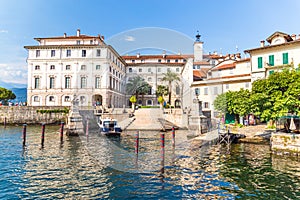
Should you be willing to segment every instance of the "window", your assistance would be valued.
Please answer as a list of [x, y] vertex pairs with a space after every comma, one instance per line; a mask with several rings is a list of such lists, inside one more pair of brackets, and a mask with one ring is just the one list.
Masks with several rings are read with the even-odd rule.
[[139, 68], [139, 72], [142, 72], [142, 68]]
[[86, 70], [86, 65], [81, 65], [81, 70]]
[[86, 77], [81, 77], [81, 82], [80, 87], [82, 88], [86, 88], [87, 85], [86, 84], [87, 82]]
[[130, 74], [132, 72], [132, 68], [130, 68], [128, 70]]
[[55, 81], [54, 77], [50, 77], [49, 84], [49, 88], [52, 89], [55, 87], [55, 82], [53, 81]]
[[249, 82], [248, 82], [246, 83], [245, 84], [245, 88], [249, 88]]
[[36, 50], [36, 57], [40, 57], [40, 50]]
[[35, 78], [34, 82], [35, 80], [34, 85], [34, 89], [39, 89], [40, 85], [40, 78]]
[[274, 73], [274, 70], [270, 70], [269, 72], [269, 76], [270, 75]]
[[100, 88], [100, 77], [96, 77], [95, 80], [95, 88]]
[[180, 87], [178, 86], [176, 86], [176, 95], [180, 95]]
[[161, 72], [161, 68], [158, 68], [158, 72]]
[[40, 66], [38, 65], [36, 65], [35, 68], [35, 70], [40, 70]]
[[169, 68], [167, 68], [167, 72], [170, 72], [172, 70]]
[[50, 65], [50, 70], [54, 70], [55, 69], [55, 65]]
[[152, 100], [147, 100], [147, 105], [152, 105]]
[[181, 70], [178, 68], [176, 68], [176, 72], [179, 72]]
[[82, 50], [82, 57], [86, 57], [86, 50]]
[[54, 96], [49, 96], [49, 100], [50, 102], [54, 102]]
[[51, 50], [51, 57], [55, 57], [55, 50]]
[[70, 65], [66, 65], [66, 70], [70, 70], [71, 68], [71, 66]]
[[258, 69], [261, 69], [263, 67], [262, 62], [262, 57], [258, 57]]
[[229, 89], [229, 84], [226, 84], [226, 89]]
[[66, 55], [66, 57], [71, 57], [71, 50], [67, 50]]
[[217, 95], [218, 93], [218, 87], [214, 87], [214, 95]]
[[96, 70], [100, 70], [100, 65], [96, 65]]
[[96, 56], [99, 57], [101, 56], [101, 50], [99, 49], [97, 49]]
[[288, 64], [288, 53], [283, 53], [283, 64]]
[[169, 60], [168, 58], [167, 63], [170, 63], [170, 59]]
[[274, 55], [269, 55], [269, 64], [270, 66], [274, 66]]
[[135, 60], [132, 60], [132, 63], [135, 63]]
[[150, 77], [148, 77], [148, 81], [151, 82], [152, 80], [152, 78]]
[[70, 96], [65, 96], [64, 99], [65, 102], [70, 102]]
[[210, 109], [209, 108], [209, 102], [204, 102], [204, 108]]
[[161, 61], [161, 59], [158, 59], [159, 64]]
[[151, 68], [148, 68], [148, 72], [151, 72]]
[[233, 69], [230, 69], [229, 72], [231, 74], [233, 74]]
[[204, 95], [208, 95], [208, 88], [204, 88]]
[[178, 59], [175, 59], [175, 62], [178, 63]]
[[85, 98], [86, 100], [85, 96], [80, 96], [80, 100], [81, 102], [85, 102]]
[[80, 40], [77, 40], [76, 43], [78, 45], [80, 45]]
[[39, 97], [38, 96], [34, 96], [33, 100], [34, 98], [34, 102], [39, 102]]
[[70, 83], [71, 79], [70, 77], [65, 77], [65, 88], [70, 88], [71, 84], [71, 81]]

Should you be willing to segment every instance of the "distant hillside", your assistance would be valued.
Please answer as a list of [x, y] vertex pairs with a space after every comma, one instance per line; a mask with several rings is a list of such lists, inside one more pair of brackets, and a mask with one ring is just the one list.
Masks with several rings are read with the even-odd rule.
[[24, 84], [10, 83], [4, 82], [0, 80], [0, 87], [7, 88], [5, 89], [20, 88], [27, 88], [27, 86], [28, 85]]

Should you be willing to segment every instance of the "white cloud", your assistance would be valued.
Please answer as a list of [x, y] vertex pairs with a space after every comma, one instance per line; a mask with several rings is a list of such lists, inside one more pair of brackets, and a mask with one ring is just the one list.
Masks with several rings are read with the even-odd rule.
[[4, 82], [10, 83], [14, 83], [27, 84], [27, 67], [25, 63], [0, 63], [0, 68], [2, 75], [0, 76], [0, 80]]
[[8, 30], [0, 30], [0, 33], [8, 33]]
[[131, 42], [135, 41], [135, 38], [132, 36], [127, 36], [126, 35], [125, 40]]

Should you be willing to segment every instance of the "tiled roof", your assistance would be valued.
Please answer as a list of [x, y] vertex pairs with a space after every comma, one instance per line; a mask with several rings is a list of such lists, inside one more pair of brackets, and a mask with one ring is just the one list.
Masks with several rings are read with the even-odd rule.
[[201, 61], [199, 62], [195, 62], [192, 64], [197, 65], [210, 65], [210, 63], [206, 61]]
[[231, 78], [236, 78], [249, 76], [251, 79], [251, 74], [239, 74], [239, 75], [225, 76], [220, 77], [210, 78], [207, 80], [213, 80], [224, 79], [228, 78], [226, 79]]
[[193, 76], [199, 78], [205, 78], [208, 70], [210, 69], [207, 69], [203, 68], [205, 69], [193, 70]]
[[135, 59], [133, 60], [137, 60], [154, 59], [182, 59], [191, 58], [194, 56], [192, 55], [164, 55], [164, 57], [161, 53], [161, 55], [129, 55], [123, 56], [122, 55], [123, 59], [127, 60], [131, 59], [129, 60]]
[[82, 35], [82, 34], [78, 36], [61, 36], [53, 37], [37, 38], [33, 38], [38, 41], [45, 39], [50, 40], [58, 40], [73, 39], [88, 39], [101, 38], [99, 39], [103, 40], [100, 35], [98, 36], [94, 36]]
[[227, 64], [221, 65], [211, 70], [213, 71], [222, 70], [235, 68], [236, 67], [236, 63], [229, 63], [231, 64]]

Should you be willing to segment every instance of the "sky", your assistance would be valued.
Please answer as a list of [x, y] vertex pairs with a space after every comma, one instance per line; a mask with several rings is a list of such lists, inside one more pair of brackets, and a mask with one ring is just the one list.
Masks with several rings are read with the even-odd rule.
[[[27, 52], [24, 46], [38, 44], [33, 38], [42, 37], [63, 36], [63, 32], [69, 35], [76, 35], [76, 29], [80, 29], [82, 34], [95, 36], [99, 34], [104, 36], [106, 43], [111, 44], [121, 55], [138, 51], [139, 45], [142, 50], [151, 47], [173, 53], [192, 53], [192, 45], [198, 30], [201, 37], [205, 53], [216, 51], [223, 54], [241, 52], [244, 57], [243, 50], [252, 48], [259, 47], [260, 41], [265, 39], [276, 31], [292, 34], [300, 34], [300, 27], [298, 22], [300, 18], [300, 1], [294, 0], [277, 1], [273, 0], [250, 0], [246, 1], [234, 0], [217, 0], [213, 1], [193, 0], [116, 0], [0, 0], [0, 68], [2, 72], [0, 76], [0, 82], [27, 84]], [[135, 46], [129, 46], [134, 42]]]

